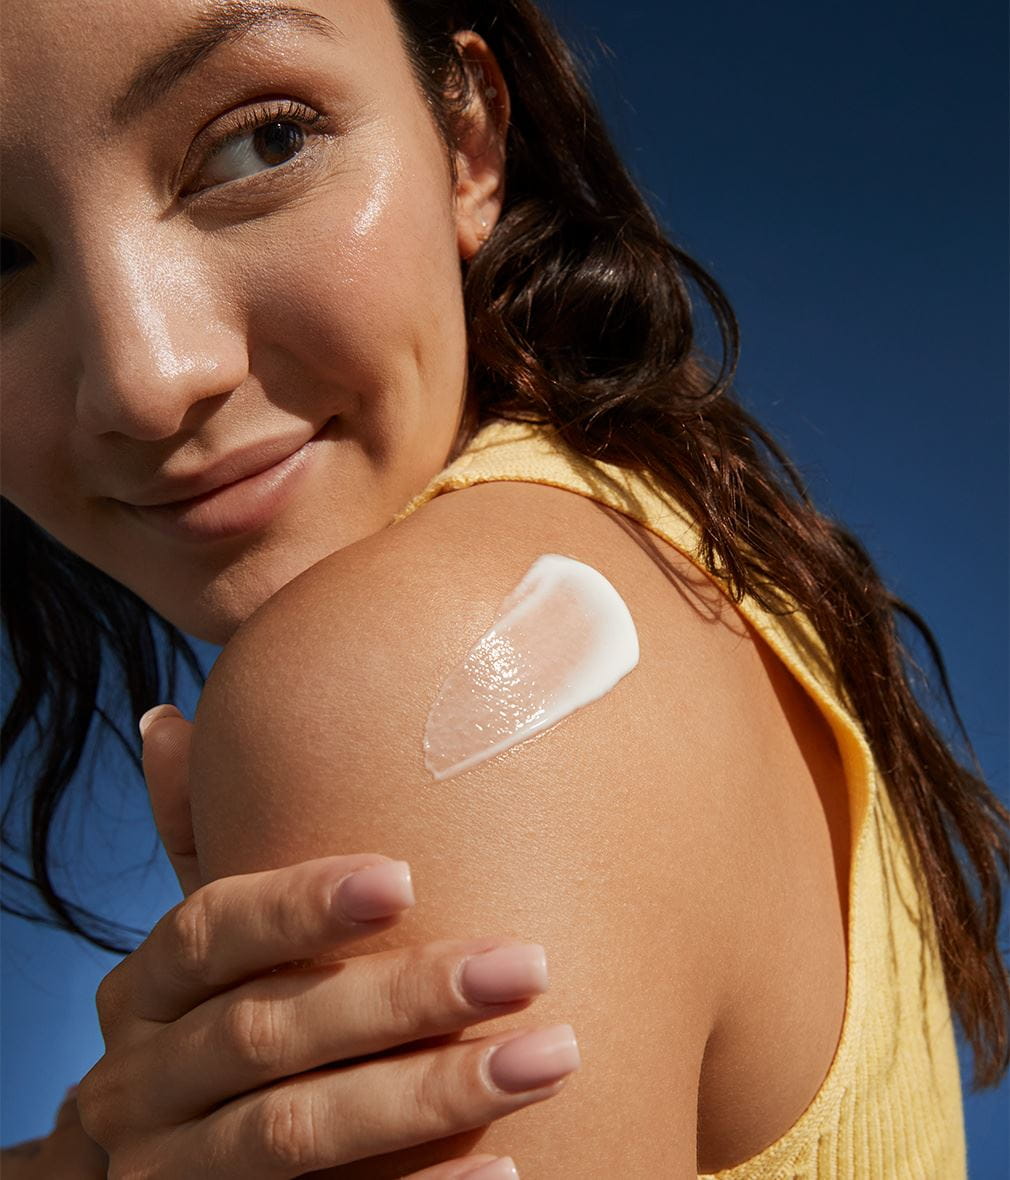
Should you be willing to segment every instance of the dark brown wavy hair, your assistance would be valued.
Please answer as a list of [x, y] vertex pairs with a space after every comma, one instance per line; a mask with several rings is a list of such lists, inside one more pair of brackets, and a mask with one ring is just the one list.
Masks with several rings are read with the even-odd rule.
[[[496, 54], [510, 92], [505, 205], [489, 240], [462, 269], [469, 344], [469, 386], [463, 420], [451, 459], [490, 417], [551, 424], [566, 444], [584, 455], [642, 473], [691, 511], [702, 532], [701, 559], [737, 603], [747, 594], [778, 614], [785, 596], [808, 615], [831, 654], [841, 695], [863, 725], [931, 903], [950, 1000], [975, 1054], [974, 1090], [997, 1085], [1010, 1064], [1010, 979], [998, 945], [1003, 877], [1010, 873], [1010, 814], [986, 783], [953, 698], [936, 638], [914, 609], [887, 590], [857, 537], [815, 509], [797, 471], [772, 438], [730, 394], [739, 350], [738, 325], [720, 285], [665, 235], [619, 158], [580, 67], [546, 17], [528, 0], [390, 0], [418, 85], [445, 145], [454, 181], [461, 116], [478, 82], [451, 35], [472, 27]], [[19, 681], [2, 729], [5, 759], [16, 739], [32, 727], [38, 770], [28, 791], [30, 834], [25, 851], [31, 874], [4, 865], [4, 873], [43, 898], [46, 914], [4, 902], [6, 910], [79, 934], [101, 948], [126, 953], [135, 948], [113, 941], [124, 929], [58, 895], [49, 872], [50, 831], [58, 805], [78, 768], [93, 719], [114, 733], [141, 772], [135, 722], [146, 709], [173, 696], [180, 661], [203, 685], [204, 676], [190, 641], [130, 591], [72, 553], [4, 499], [2, 506], [4, 623]], [[972, 766], [960, 763], [912, 691], [914, 662], [897, 631], [900, 615], [924, 636]], [[125, 685], [132, 727], [130, 740], [97, 699], [104, 666]], [[724, 354], [718, 368], [697, 343], [691, 285], [716, 318]], [[3, 846], [22, 850], [13, 836], [13, 797], [4, 807]]]

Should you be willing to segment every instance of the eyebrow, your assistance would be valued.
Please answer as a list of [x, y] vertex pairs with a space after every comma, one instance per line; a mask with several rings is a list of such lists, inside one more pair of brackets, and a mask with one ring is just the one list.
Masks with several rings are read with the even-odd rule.
[[339, 41], [343, 39], [338, 29], [326, 17], [302, 8], [259, 0], [220, 0], [197, 13], [186, 32], [172, 43], [143, 61], [124, 90], [109, 107], [109, 118], [116, 125], [125, 126], [164, 98], [166, 94], [216, 50], [264, 27], [285, 26], [302, 29]]

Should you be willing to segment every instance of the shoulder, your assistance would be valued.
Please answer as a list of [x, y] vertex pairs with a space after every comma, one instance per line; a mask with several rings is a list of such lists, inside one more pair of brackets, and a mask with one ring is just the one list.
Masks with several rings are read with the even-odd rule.
[[[193, 824], [205, 877], [254, 871], [332, 853], [375, 851], [411, 862], [419, 902], [408, 923], [369, 941], [369, 950], [406, 941], [500, 935], [541, 942], [547, 950], [552, 989], [529, 1014], [538, 1022], [572, 1022], [587, 1066], [568, 1084], [583, 1100], [567, 1117], [549, 1103], [522, 1115], [544, 1146], [570, 1135], [573, 1172], [588, 1119], [606, 1127], [629, 1101], [634, 1135], [660, 1135], [642, 1146], [637, 1175], [672, 1159], [673, 1111], [680, 1109], [693, 1158], [698, 1082], [706, 1045], [729, 985], [726, 950], [740, 915], [736, 862], [747, 823], [736, 720], [730, 650], [742, 642], [739, 626], [720, 616], [716, 593], [684, 557], [673, 574], [655, 561], [625, 521], [584, 497], [541, 485], [498, 482], [442, 495], [396, 526], [334, 554], [286, 586], [238, 631], [211, 671], [194, 723]], [[422, 737], [429, 708], [444, 680], [492, 623], [503, 600], [542, 553], [560, 553], [591, 565], [609, 580], [628, 606], [639, 636], [640, 663], [609, 692], [535, 737], [457, 776], [436, 783], [423, 764]], [[636, 1053], [633, 1100], [617, 1098], [629, 1080], [629, 1053]], [[516, 1025], [513, 1017], [481, 1024], [480, 1035]], [[493, 1127], [480, 1148], [495, 1151]]]
[[[608, 698], [608, 704], [633, 706], [643, 716], [690, 715], [721, 694], [733, 691], [741, 669], [737, 653], [751, 641], [747, 625], [709, 578], [669, 544], [621, 514], [582, 495], [543, 484], [501, 480], [440, 495], [402, 521], [328, 556], [281, 589], [240, 628], [214, 665], [213, 678], [254, 666], [266, 646], [272, 669], [305, 673], [304, 655], [319, 651], [322, 674], [335, 667], [331, 659], [345, 659], [391, 677], [388, 644], [395, 644], [398, 666], [413, 677], [428, 675], [431, 689], [437, 688], [454, 657], [467, 650], [491, 623], [503, 601], [538, 557], [545, 553], [560, 553], [591, 565], [609, 580], [629, 607], [641, 640], [641, 665]], [[714, 726], [726, 710], [708, 710]], [[674, 697], [659, 701], [657, 690], [669, 690]], [[744, 657], [757, 669], [761, 665], [756, 655]], [[592, 727], [609, 741], [611, 736], [596, 724]]]
[[[740, 698], [747, 696], [746, 666], [759, 664], [739, 615], [706, 577], [683, 556], [619, 514], [583, 496], [549, 486], [519, 481], [496, 481], [441, 495], [401, 523], [330, 555], [280, 590], [236, 633], [213, 667], [195, 721], [210, 724], [214, 710], [242, 702], [241, 713], [227, 716], [231, 731], [263, 753], [264, 766], [281, 750], [288, 766], [315, 768], [322, 745], [341, 760], [331, 771], [342, 781], [368, 781], [377, 751], [402, 791], [417, 787], [416, 806], [464, 791], [474, 793], [485, 778], [503, 776], [520, 800], [541, 798], [545, 775], [582, 768], [578, 786], [598, 827], [642, 838], [660, 820], [670, 819], [700, 841], [706, 837], [705, 820], [719, 809], [720, 794], [739, 790]], [[446, 678], [493, 623], [502, 604], [539, 556], [556, 552], [589, 564], [607, 578], [628, 607], [639, 638], [640, 662], [613, 689], [540, 735], [436, 789], [423, 764], [421, 738], [429, 709]], [[283, 709], [286, 726], [256, 727], [267, 709]], [[488, 813], [502, 809], [509, 800], [495, 792]], [[723, 838], [732, 815], [718, 818]], [[702, 845], [695, 860], [704, 861], [712, 850]]]

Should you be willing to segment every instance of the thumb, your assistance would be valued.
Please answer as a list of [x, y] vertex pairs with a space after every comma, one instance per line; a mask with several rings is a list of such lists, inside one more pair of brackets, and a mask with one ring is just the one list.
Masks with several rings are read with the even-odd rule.
[[173, 705], [160, 705], [144, 714], [140, 721], [142, 737], [142, 763], [154, 821], [160, 838], [184, 895], [188, 896], [202, 885], [197, 860], [191, 820], [189, 788], [189, 753], [193, 726]]

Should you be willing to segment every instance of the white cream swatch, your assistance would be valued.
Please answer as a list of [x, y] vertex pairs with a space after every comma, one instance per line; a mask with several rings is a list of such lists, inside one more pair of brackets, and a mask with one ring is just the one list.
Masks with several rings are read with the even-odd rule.
[[461, 667], [453, 671], [443, 683], [428, 716], [423, 741], [425, 766], [437, 781], [456, 775], [543, 731], [611, 690], [639, 661], [638, 635], [628, 607], [608, 579], [588, 564], [557, 554], [540, 555], [502, 604], [490, 629], [472, 646]]

